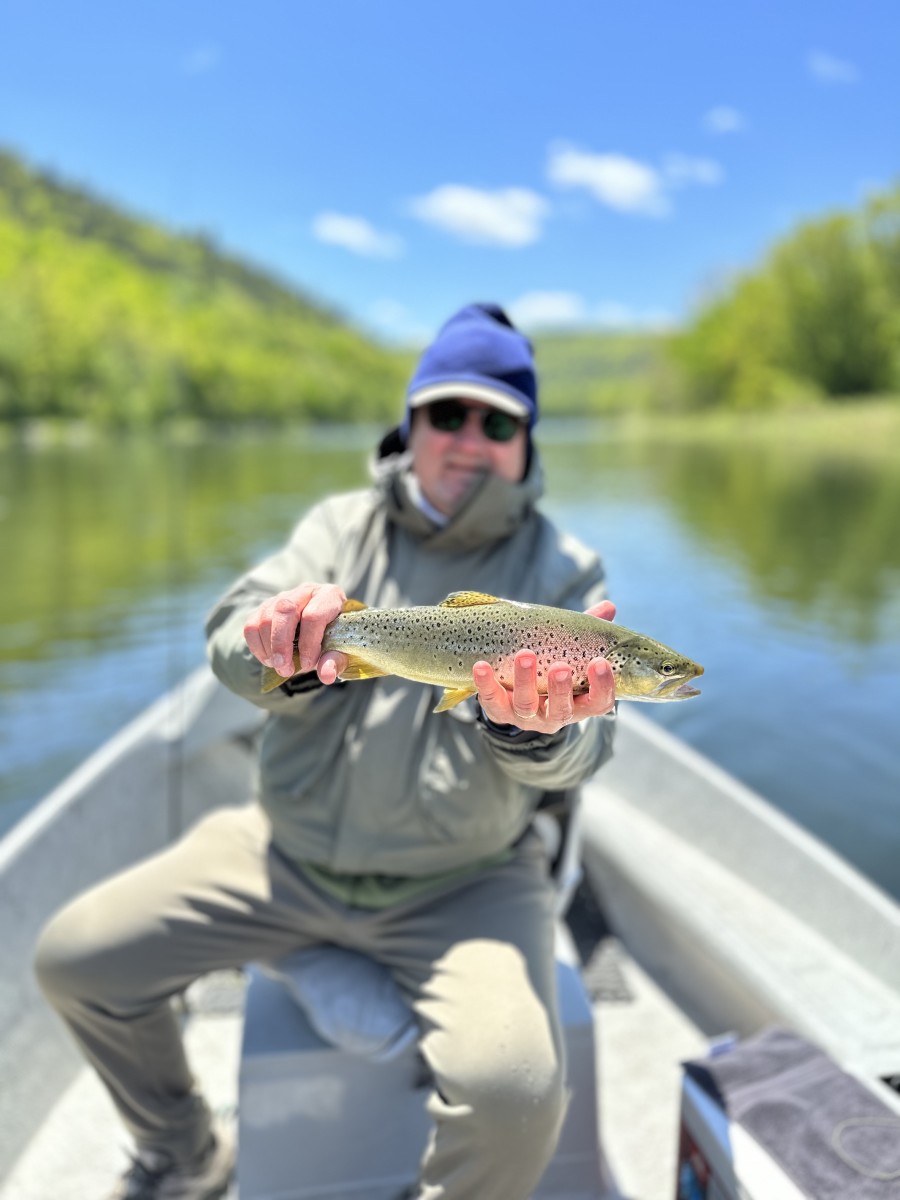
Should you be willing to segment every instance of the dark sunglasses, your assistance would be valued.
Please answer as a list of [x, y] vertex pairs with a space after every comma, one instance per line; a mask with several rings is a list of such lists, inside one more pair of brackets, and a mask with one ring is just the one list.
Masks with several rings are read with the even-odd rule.
[[[433, 429], [443, 432], [457, 432], [463, 427], [473, 407], [455, 399], [447, 399], [433, 402], [427, 406], [428, 419]], [[479, 413], [483, 434], [491, 441], [502, 443], [510, 441], [521, 427], [521, 421], [513, 415], [493, 408], [474, 409]]]

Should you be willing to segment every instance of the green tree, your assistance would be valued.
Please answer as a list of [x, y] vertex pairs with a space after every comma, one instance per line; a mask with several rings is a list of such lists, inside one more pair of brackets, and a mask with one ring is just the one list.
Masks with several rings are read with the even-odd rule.
[[891, 386], [894, 363], [889, 296], [880, 270], [877, 255], [859, 220], [843, 215], [805, 226], [775, 250], [769, 268], [780, 300], [781, 329], [774, 351], [785, 369], [812, 381], [833, 397], [875, 392]]
[[700, 310], [693, 322], [670, 342], [671, 353], [685, 376], [687, 403], [697, 407], [725, 406], [743, 408], [775, 406], [817, 396], [838, 399], [900, 387], [900, 187], [873, 199], [861, 213], [834, 215], [805, 224], [774, 247], [757, 269], [738, 278]]

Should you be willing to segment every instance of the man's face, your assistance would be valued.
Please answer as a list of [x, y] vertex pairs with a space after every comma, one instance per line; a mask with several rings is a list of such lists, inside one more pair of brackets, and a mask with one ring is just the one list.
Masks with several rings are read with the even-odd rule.
[[459, 396], [467, 410], [462, 426], [457, 431], [446, 431], [433, 428], [425, 406], [414, 410], [409, 441], [414, 471], [425, 498], [441, 513], [451, 517], [469, 493], [477, 476], [487, 471], [513, 483], [521, 480], [524, 474], [527, 455], [527, 435], [525, 425], [519, 424], [512, 438], [504, 442], [492, 440], [485, 434], [482, 423], [484, 413], [490, 411], [490, 406]]

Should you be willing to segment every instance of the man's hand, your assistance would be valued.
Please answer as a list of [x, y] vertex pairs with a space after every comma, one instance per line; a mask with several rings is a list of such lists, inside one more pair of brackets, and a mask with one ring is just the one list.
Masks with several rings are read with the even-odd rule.
[[[487, 718], [497, 725], [514, 725], [521, 729], [551, 734], [568, 724], [612, 711], [615, 701], [614, 675], [608, 662], [603, 657], [592, 660], [587, 669], [589, 692], [577, 696], [573, 694], [573, 677], [571, 667], [564, 663], [553, 664], [548, 671], [548, 695], [540, 696], [537, 690], [537, 660], [533, 651], [522, 649], [515, 656], [513, 690], [509, 691], [499, 682], [488, 662], [477, 662], [473, 669], [473, 679], [478, 690], [478, 699]], [[613, 620], [616, 608], [610, 601], [604, 601], [586, 610], [589, 614], [604, 620]]]
[[346, 656], [336, 652], [320, 653], [325, 627], [341, 612], [347, 596], [334, 584], [304, 583], [293, 589], [281, 592], [263, 602], [245, 622], [243, 633], [249, 649], [258, 660], [287, 679], [295, 673], [293, 646], [298, 629], [299, 672], [317, 671], [320, 679], [326, 685], [333, 683], [346, 665]]

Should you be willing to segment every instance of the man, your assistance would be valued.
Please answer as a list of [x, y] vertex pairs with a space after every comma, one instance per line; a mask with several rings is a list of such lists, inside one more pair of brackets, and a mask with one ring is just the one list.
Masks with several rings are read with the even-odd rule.
[[[394, 677], [342, 684], [343, 655], [321, 652], [323, 631], [348, 596], [382, 608], [433, 603], [463, 588], [612, 616], [598, 558], [535, 511], [542, 477], [530, 436], [538, 414], [531, 346], [496, 305], [469, 305], [450, 319], [424, 353], [410, 385], [403, 424], [381, 443], [373, 487], [322, 501], [303, 518], [286, 546], [238, 581], [215, 607], [207, 624], [210, 661], [224, 685], [269, 711], [261, 745], [257, 804], [211, 814], [171, 849], [95, 888], [55, 917], [42, 938], [37, 964], [43, 986], [105, 1082], [137, 1145], [135, 1161], [115, 1195], [126, 1200], [213, 1200], [226, 1186], [234, 1152], [194, 1088], [169, 1000], [203, 973], [327, 942], [350, 946], [386, 963], [419, 1019], [423, 1055], [432, 1073], [434, 1133], [422, 1161], [417, 1200], [526, 1200], [552, 1155], [565, 1109], [564, 1067], [554, 988], [553, 891], [541, 842], [529, 825], [543, 792], [575, 787], [610, 754], [615, 686], [604, 659], [589, 665], [590, 693], [574, 697], [571, 668], [561, 663], [549, 669], [548, 696], [538, 695], [535, 654], [526, 648], [516, 656], [514, 686], [507, 692], [485, 662], [474, 667], [477, 698], [436, 715], [434, 690]], [[286, 682], [264, 696], [259, 689], [264, 666], [274, 667]], [[291, 662], [296, 637], [301, 672]]]

